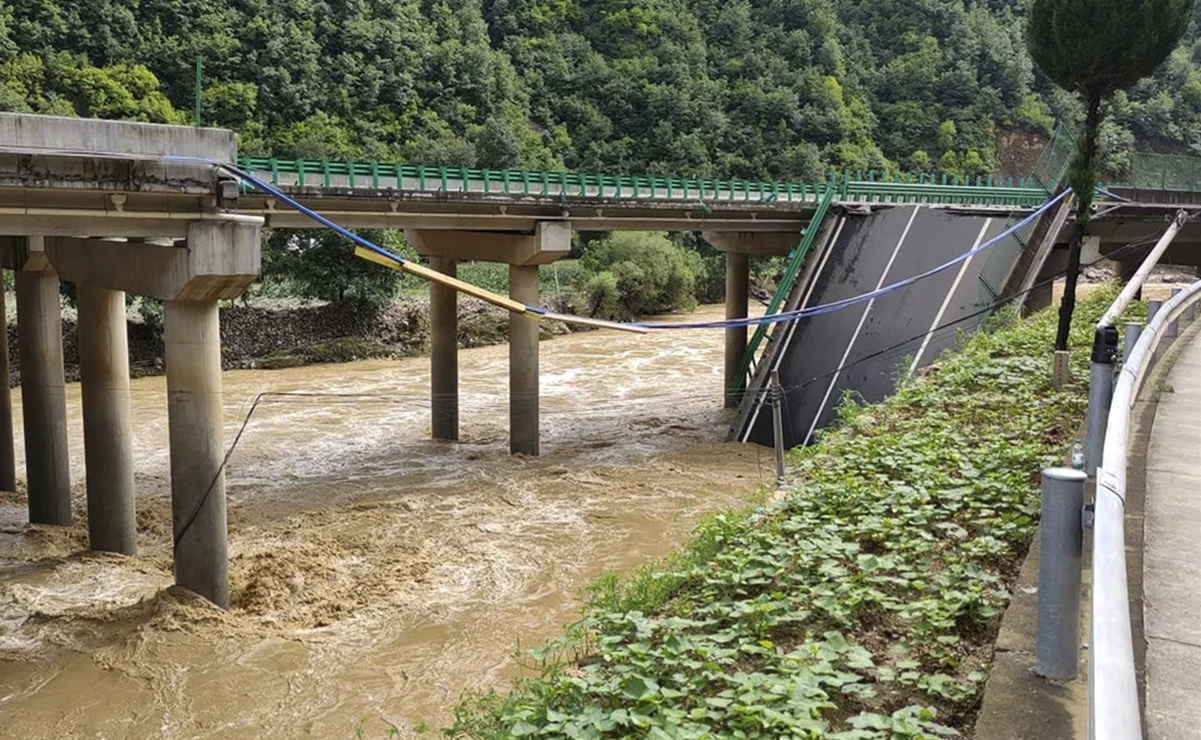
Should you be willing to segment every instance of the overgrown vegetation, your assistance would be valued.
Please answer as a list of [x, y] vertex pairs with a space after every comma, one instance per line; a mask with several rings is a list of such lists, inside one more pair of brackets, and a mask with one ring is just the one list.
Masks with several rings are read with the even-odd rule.
[[[720, 254], [708, 264], [699, 251], [685, 248], [662, 233], [621, 232], [612, 234], [598, 234], [579, 241], [580, 260], [567, 260], [543, 268], [540, 272], [540, 302], [544, 305], [607, 318], [630, 318], [651, 314], [694, 309], [701, 297], [719, 301], [721, 292], [711, 296], [710, 271], [724, 279], [724, 262]], [[426, 295], [427, 282], [355, 257], [349, 240], [327, 230], [276, 230], [265, 241], [263, 253], [263, 284], [256, 293], [268, 296], [294, 296], [330, 302], [354, 301], [381, 308], [403, 294]], [[503, 295], [509, 291], [508, 265], [480, 262], [459, 264], [458, 278]], [[364, 231], [363, 236], [407, 259], [418, 259], [399, 231]], [[758, 277], [769, 278], [771, 261], [757, 260]]]
[[[838, 422], [812, 447], [791, 452], [784, 499], [748, 515], [722, 512], [705, 522], [687, 548], [663, 563], [646, 566], [627, 580], [603, 579], [594, 587], [585, 617], [560, 640], [526, 655], [537, 674], [519, 681], [510, 694], [470, 694], [458, 709], [451, 735], [475, 738], [546, 737], [589, 738], [827, 738], [831, 740], [896, 740], [948, 737], [971, 722], [991, 658], [992, 640], [1018, 565], [1037, 526], [1039, 469], [1059, 461], [1078, 427], [1085, 407], [1085, 387], [1077, 381], [1058, 393], [1050, 385], [1055, 312], [1045, 311], [1026, 321], [997, 320], [940, 360], [924, 378], [906, 383], [886, 402], [868, 406], [845, 398]], [[1082, 342], [1115, 292], [1110, 288], [1083, 298], [1073, 331]], [[1073, 357], [1075, 377], [1087, 377], [1086, 356]]]
[[675, 311], [690, 311], [696, 307], [698, 287], [704, 282], [706, 268], [698, 252], [687, 250], [670, 241], [665, 234], [649, 232], [616, 232], [595, 244], [582, 258], [575, 309], [585, 315], [619, 319]]
[[[1046, 132], [1056, 118], [1077, 123], [1084, 115], [1080, 103], [1035, 72], [1022, 38], [1024, 3], [1019, 0], [817, 0], [802, 3], [777, 0], [305, 0], [271, 3], [254, 0], [13, 0], [0, 6], [0, 109], [181, 123], [191, 121], [196, 55], [205, 57], [204, 122], [238, 130], [244, 153], [284, 157], [363, 158], [435, 164], [752, 178], [823, 179], [829, 167], [931, 169], [974, 175], [994, 172], [998, 131], [1009, 128]], [[1114, 102], [1114, 118], [1101, 137], [1108, 158], [1128, 156], [1135, 140], [1178, 150], [1201, 145], [1201, 59], [1195, 28], [1164, 69]]]

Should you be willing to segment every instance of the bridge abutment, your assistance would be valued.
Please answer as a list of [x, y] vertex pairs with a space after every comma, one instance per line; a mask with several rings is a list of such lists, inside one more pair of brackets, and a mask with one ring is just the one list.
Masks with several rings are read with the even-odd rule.
[[18, 270], [16, 274], [17, 316], [29, 517], [31, 523], [71, 526], [72, 522], [71, 492], [66, 414], [61, 312], [58, 276], [52, 269], [36, 270]]
[[136, 536], [128, 343], [124, 292], [81, 284], [77, 286], [78, 328], [86, 474], [87, 513], [90, 545], [92, 549], [134, 555], [137, 549]]
[[203, 596], [221, 607], [229, 606], [226, 499], [223, 469], [222, 387], [218, 305], [216, 300], [194, 301], [175, 300], [164, 303], [164, 331], [168, 402], [171, 489], [174, 547], [174, 568], [176, 583]]
[[[459, 438], [458, 320], [458, 292], [452, 288], [435, 283], [430, 283], [431, 401], [432, 425], [432, 437], [436, 440], [457, 442]], [[453, 257], [430, 257], [431, 268], [450, 277], [457, 276], [457, 260]]]

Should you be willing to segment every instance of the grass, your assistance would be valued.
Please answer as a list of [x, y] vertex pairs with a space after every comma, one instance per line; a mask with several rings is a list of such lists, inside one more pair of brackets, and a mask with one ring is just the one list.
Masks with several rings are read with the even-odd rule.
[[1055, 310], [1045, 311], [1026, 321], [995, 322], [881, 404], [861, 405], [845, 398], [837, 423], [815, 445], [789, 454], [789, 482], [782, 500], [754, 511], [715, 513], [699, 527], [692, 542], [665, 561], [648, 565], [624, 580], [612, 575], [594, 583], [584, 617], [560, 639], [522, 656], [528, 671], [509, 691], [466, 694], [448, 735], [472, 738], [654, 738], [658, 740], [717, 738], [827, 738], [831, 740], [902, 740], [951, 736], [971, 726], [1009, 589], [1037, 525], [1039, 470], [1060, 461], [1084, 415], [1091, 326], [1115, 293], [1107, 288], [1081, 300], [1072, 334], [1074, 382], [1058, 392], [1050, 384]]

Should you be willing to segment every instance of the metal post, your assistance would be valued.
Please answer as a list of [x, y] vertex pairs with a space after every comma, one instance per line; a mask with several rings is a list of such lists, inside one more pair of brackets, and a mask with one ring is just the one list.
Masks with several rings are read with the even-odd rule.
[[782, 392], [779, 380], [778, 370], [772, 370], [770, 378], [770, 395], [773, 412], [773, 427], [776, 462], [777, 484], [782, 486], [784, 479], [784, 447], [781, 404]]
[[[1174, 341], [1178, 336], [1179, 326], [1179, 319], [1169, 322], [1165, 336], [1166, 339], [1170, 342]], [[1182, 290], [1178, 288], [1172, 288], [1170, 294], [1172, 298], [1176, 297]]]
[[203, 79], [203, 57], [199, 55], [196, 58], [195, 89], [195, 99], [194, 122], [195, 127], [202, 127], [202, 101]]
[[1141, 335], [1142, 327], [1142, 323], [1135, 321], [1131, 321], [1124, 324], [1124, 332], [1123, 355], [1122, 357], [1123, 363], [1130, 357], [1136, 344]]
[[1147, 322], [1149, 325], [1162, 306], [1163, 301], [1154, 299], [1148, 301], [1148, 317]]
[[1091, 360], [1089, 393], [1087, 410], [1085, 472], [1090, 476], [1095, 476], [1101, 461], [1114, 386], [1114, 367], [1116, 363], [1118, 350], [1118, 335], [1115, 327], [1106, 326], [1098, 329], [1095, 334]]
[[1042, 471], [1042, 504], [1041, 508], [1036, 655], [1035, 673], [1053, 680], [1069, 680], [1077, 678], [1080, 644], [1082, 525], [1085, 473], [1068, 468], [1050, 468]]

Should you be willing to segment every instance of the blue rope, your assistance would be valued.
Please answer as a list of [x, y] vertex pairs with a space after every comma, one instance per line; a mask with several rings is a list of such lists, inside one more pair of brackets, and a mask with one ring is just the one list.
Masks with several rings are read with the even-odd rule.
[[[1069, 187], [1012, 227], [977, 247], [941, 265], [914, 276], [860, 295], [812, 307], [758, 317], [702, 322], [669, 323], [665, 322], [625, 322], [630, 325], [653, 330], [716, 329], [747, 327], [778, 323], [827, 314], [898, 291], [945, 271], [998, 243], [1031, 223], [1071, 193]], [[166, 157], [170, 160], [197, 162], [213, 165], [235, 176], [366, 249], [404, 265], [405, 259], [337, 224], [293, 199], [277, 188], [230, 164], [200, 158], [182, 157]], [[525, 306], [526, 311], [537, 314], [551, 314], [547, 309], [536, 306]]]
[[634, 323], [644, 328], [657, 330], [674, 329], [725, 328], [748, 327], [812, 317], [830, 313], [900, 290], [945, 271], [956, 265], [993, 246], [1034, 221], [1071, 192], [1069, 188], [1005, 231], [975, 248], [943, 264], [919, 274], [867, 293], [812, 307], [757, 317], [706, 322], [676, 323]]

